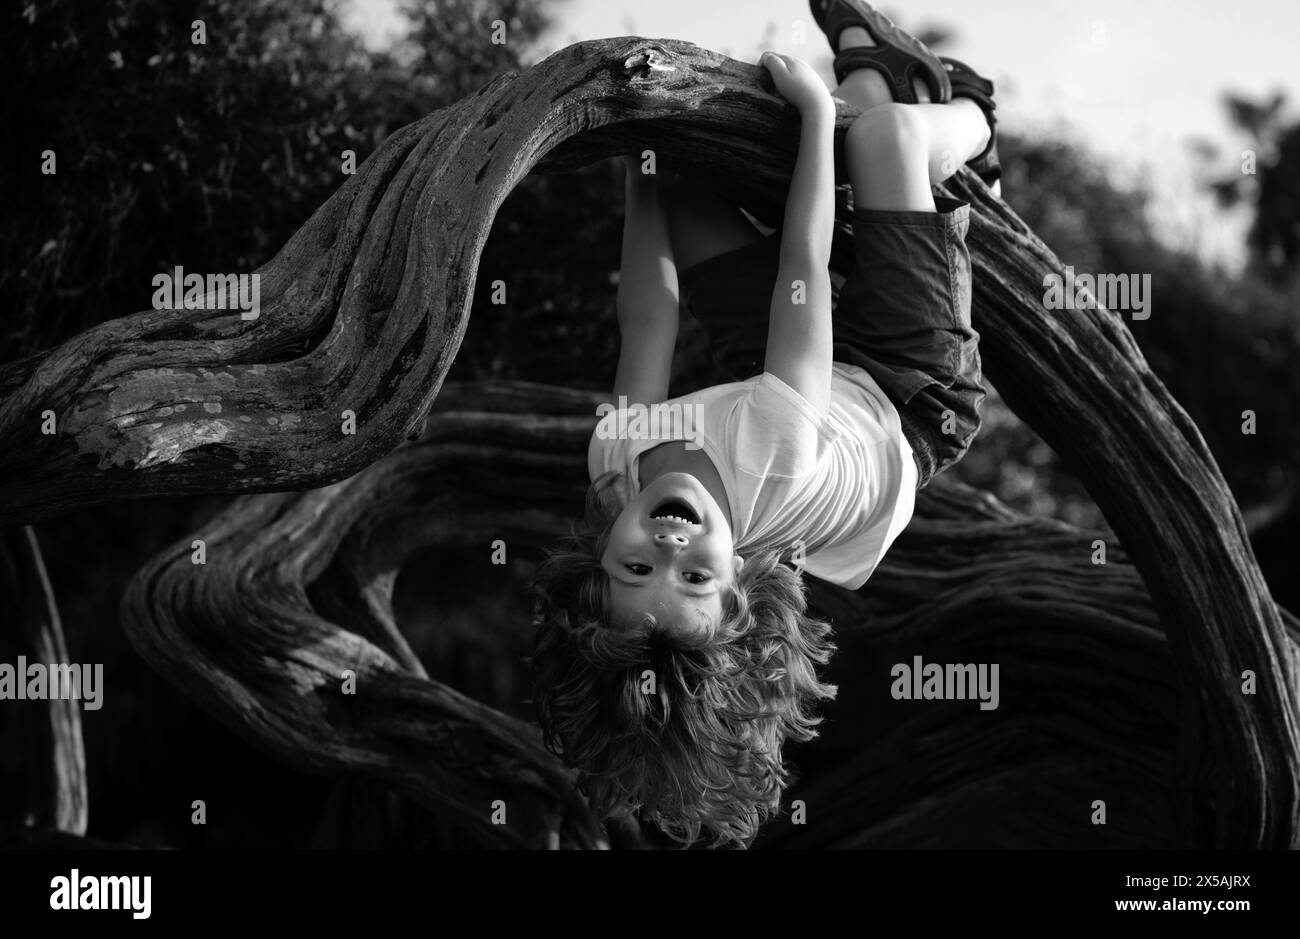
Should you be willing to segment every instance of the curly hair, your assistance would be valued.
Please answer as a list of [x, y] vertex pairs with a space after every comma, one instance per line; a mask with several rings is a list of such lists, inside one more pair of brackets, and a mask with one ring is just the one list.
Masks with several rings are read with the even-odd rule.
[[813, 702], [834, 697], [837, 689], [818, 680], [816, 665], [826, 665], [834, 649], [829, 623], [806, 616], [807, 603], [801, 576], [772, 551], [747, 558], [724, 605], [724, 619], [709, 636], [683, 636], [658, 626], [651, 615], [626, 630], [607, 628], [608, 575], [599, 564], [612, 527], [625, 502], [619, 473], [606, 473], [588, 488], [584, 517], [565, 542], [549, 554], [533, 576], [537, 625], [532, 662], [535, 704], [548, 748], [580, 771], [580, 783], [595, 811], [609, 818], [638, 813], [685, 846], [710, 833], [712, 846], [748, 847], [762, 823], [776, 811], [789, 778], [780, 753], [786, 737], [805, 742], [817, 736]]

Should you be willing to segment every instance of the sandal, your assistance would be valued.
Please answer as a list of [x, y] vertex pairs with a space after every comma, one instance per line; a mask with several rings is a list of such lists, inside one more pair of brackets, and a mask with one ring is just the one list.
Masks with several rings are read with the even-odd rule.
[[[863, 0], [809, 0], [813, 17], [828, 39], [835, 54], [833, 69], [838, 83], [856, 68], [870, 68], [880, 72], [889, 86], [894, 100], [901, 103], [918, 103], [913, 88], [914, 77], [923, 80], [931, 92], [932, 102], [941, 103], [951, 99], [952, 89], [949, 74], [940, 59], [919, 40], [902, 30]], [[878, 45], [838, 49], [838, 41], [843, 31], [851, 27], [863, 27]]]
[[953, 98], [966, 97], [976, 102], [986, 116], [991, 132], [989, 144], [982, 153], [966, 163], [990, 189], [1003, 175], [996, 147], [997, 138], [993, 82], [979, 75], [963, 62], [949, 57], [941, 57], [941, 61], [949, 74]]

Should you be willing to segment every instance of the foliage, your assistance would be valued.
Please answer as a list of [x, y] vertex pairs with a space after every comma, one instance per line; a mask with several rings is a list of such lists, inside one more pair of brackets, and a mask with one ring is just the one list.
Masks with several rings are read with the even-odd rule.
[[[1155, 372], [1197, 424], [1241, 504], [1248, 505], [1269, 499], [1300, 476], [1300, 375], [1294, 368], [1300, 337], [1296, 287], [1275, 288], [1252, 273], [1234, 276], [1210, 267], [1194, 256], [1169, 248], [1157, 238], [1149, 221], [1149, 195], [1140, 189], [1119, 187], [1107, 177], [1104, 166], [1079, 145], [1064, 141], [1032, 141], [1005, 136], [1005, 198], [1063, 260], [1081, 272], [1150, 274], [1152, 299], [1149, 319], [1129, 321], [1129, 327]], [[1243, 410], [1256, 413], [1256, 434], [1242, 434]]]
[[[1222, 102], [1233, 125], [1246, 135], [1252, 146], [1232, 159], [1233, 172], [1208, 179], [1206, 184], [1225, 208], [1245, 201], [1252, 206], [1254, 217], [1248, 240], [1253, 268], [1272, 284], [1285, 286], [1296, 281], [1300, 263], [1300, 123], [1287, 125], [1284, 114], [1285, 94], [1276, 92], [1258, 102], [1238, 93], [1225, 93]], [[1193, 149], [1203, 162], [1211, 165], [1219, 160], [1218, 147], [1207, 139], [1193, 141]]]
[[[543, 23], [538, 0], [514, 0], [504, 5], [516, 31], [507, 45], [488, 43], [483, 2], [434, 0], [409, 5], [418, 22], [409, 47], [390, 53], [369, 51], [341, 26], [336, 0], [110, 0], [106, 5], [57, 0], [48, 4], [28, 3], [16, 18], [8, 53], [17, 65], [9, 150], [20, 155], [6, 198], [9, 220], [0, 241], [0, 360], [18, 358], [68, 338], [98, 322], [148, 307], [153, 276], [179, 265], [191, 271], [250, 271], [266, 261], [342, 182], [343, 151], [354, 150], [358, 166], [392, 131], [461, 96], [519, 62], [519, 54]], [[50, 149], [57, 157], [57, 175], [41, 174], [41, 154]], [[207, 43], [194, 45], [194, 21], [202, 21]], [[467, 34], [481, 26], [484, 41], [470, 41]]]

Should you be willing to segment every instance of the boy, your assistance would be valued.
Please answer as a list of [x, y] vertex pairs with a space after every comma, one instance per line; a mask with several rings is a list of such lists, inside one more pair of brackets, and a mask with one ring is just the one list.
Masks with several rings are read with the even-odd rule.
[[966, 162], [996, 186], [992, 86], [959, 63], [941, 60], [861, 0], [812, 0], [813, 13], [835, 48], [836, 96], [862, 109], [845, 137], [845, 153], [854, 195], [854, 268], [835, 302], [828, 269], [834, 218], [833, 134], [835, 106], [825, 86], [806, 63], [768, 52], [762, 59], [779, 91], [801, 113], [801, 137], [782, 230], [762, 238], [733, 205], [679, 183], [666, 192], [627, 157], [627, 202], [619, 299], [621, 350], [612, 398], [641, 409], [665, 403], [681, 305], [697, 316], [734, 380], [669, 402], [696, 420], [645, 436], [608, 431], [634, 424], [606, 419], [591, 438], [587, 513], [581, 528], [537, 570], [536, 698], [547, 743], [578, 769], [595, 809], [614, 816], [635, 812], [686, 844], [708, 831], [715, 844], [748, 845], [787, 784], [781, 744], [816, 736], [812, 704], [835, 693], [816, 676], [833, 651], [828, 624], [808, 616], [800, 577], [783, 559], [850, 590], [860, 588], [911, 516], [916, 489], [963, 455], [978, 427], [982, 390], [976, 334], [971, 328], [966, 203], [934, 197], [931, 188]]

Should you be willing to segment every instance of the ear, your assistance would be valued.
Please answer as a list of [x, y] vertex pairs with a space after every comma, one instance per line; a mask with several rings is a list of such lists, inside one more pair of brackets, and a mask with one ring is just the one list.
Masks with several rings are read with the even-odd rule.
[[740, 555], [734, 555], [732, 560], [734, 572], [737, 577], [739, 576], [745, 561]]

